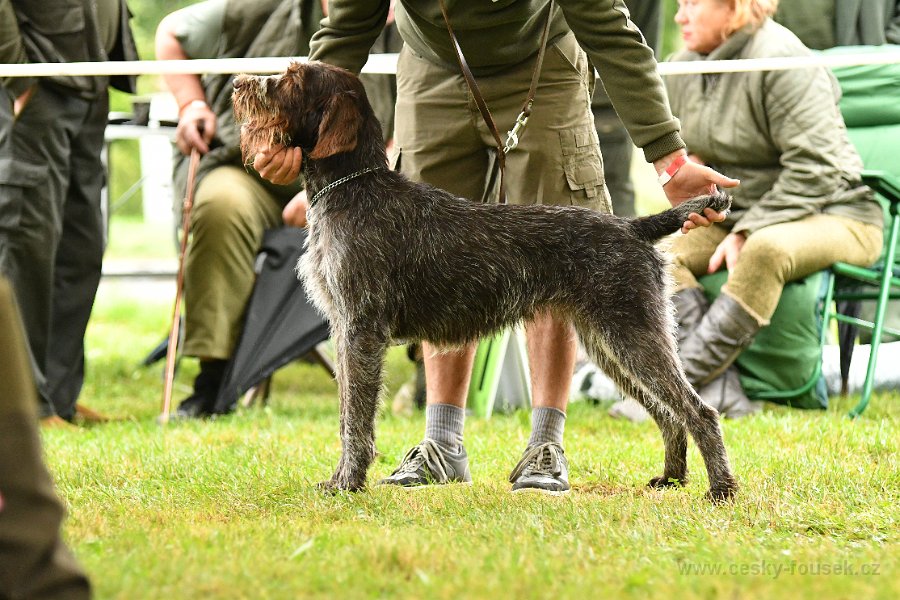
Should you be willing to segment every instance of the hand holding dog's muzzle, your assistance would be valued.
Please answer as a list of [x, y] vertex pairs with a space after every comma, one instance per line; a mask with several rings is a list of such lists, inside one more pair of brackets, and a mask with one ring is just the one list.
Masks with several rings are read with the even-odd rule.
[[253, 167], [263, 178], [275, 184], [284, 185], [292, 183], [299, 177], [302, 164], [302, 150], [298, 147], [290, 147], [279, 146], [272, 148], [266, 148], [259, 151], [254, 155]]

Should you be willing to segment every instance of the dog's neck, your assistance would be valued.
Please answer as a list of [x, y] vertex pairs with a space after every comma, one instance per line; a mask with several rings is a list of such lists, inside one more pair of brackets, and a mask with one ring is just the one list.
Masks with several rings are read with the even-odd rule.
[[368, 169], [387, 168], [387, 158], [380, 125], [374, 118], [366, 121], [360, 128], [356, 146], [353, 150], [318, 159], [310, 159], [304, 156], [303, 171], [306, 184], [307, 197], [311, 198], [321, 190], [338, 180]]

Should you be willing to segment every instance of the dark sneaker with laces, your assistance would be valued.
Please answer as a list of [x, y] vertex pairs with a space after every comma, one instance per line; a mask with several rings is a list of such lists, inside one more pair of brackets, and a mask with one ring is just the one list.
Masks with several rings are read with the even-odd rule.
[[454, 482], [468, 483], [472, 481], [468, 465], [468, 459], [465, 449], [461, 445], [458, 454], [451, 454], [436, 442], [430, 439], [426, 439], [408, 451], [397, 468], [390, 476], [379, 481], [377, 485], [395, 485], [407, 488], [417, 488]]
[[527, 447], [521, 459], [510, 475], [509, 480], [513, 485], [512, 492], [535, 492], [553, 495], [561, 495], [567, 493], [570, 488], [568, 481], [568, 465], [562, 446], [553, 442]]

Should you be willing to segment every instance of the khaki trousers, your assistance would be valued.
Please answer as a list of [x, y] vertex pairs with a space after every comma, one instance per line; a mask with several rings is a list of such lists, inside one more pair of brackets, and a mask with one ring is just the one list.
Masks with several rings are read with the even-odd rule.
[[211, 359], [229, 359], [240, 334], [244, 312], [255, 283], [254, 263], [265, 229], [282, 226], [281, 212], [285, 203], [277, 199], [257, 180], [241, 168], [233, 166], [223, 166], [210, 171], [198, 184], [192, 214], [192, 237], [185, 260], [185, 332], [184, 351], [186, 355]]
[[[509, 203], [517, 204], [577, 205], [611, 213], [610, 201], [603, 179], [603, 169], [590, 103], [594, 79], [585, 54], [570, 33], [547, 48], [531, 117], [517, 147], [506, 158], [506, 183]], [[496, 155], [495, 142], [480, 114], [462, 76], [419, 57], [404, 46], [398, 61], [395, 145], [391, 165], [414, 180], [426, 182], [464, 198], [476, 201], [496, 201], [498, 183], [490, 180], [491, 168]], [[476, 77], [477, 82], [502, 137], [514, 124], [527, 95], [534, 65], [533, 59], [491, 76]]]
[[[882, 231], [880, 227], [840, 216], [816, 214], [797, 221], [768, 226], [749, 236], [723, 290], [738, 302], [764, 326], [768, 323], [778, 304], [784, 285], [788, 282], [798, 280], [840, 261], [867, 267], [876, 261], [882, 249]], [[676, 290], [699, 286], [697, 277], [706, 274], [710, 258], [718, 245], [729, 234], [729, 229], [720, 225], [696, 229], [685, 235], [676, 237], [670, 249], [673, 256]]]

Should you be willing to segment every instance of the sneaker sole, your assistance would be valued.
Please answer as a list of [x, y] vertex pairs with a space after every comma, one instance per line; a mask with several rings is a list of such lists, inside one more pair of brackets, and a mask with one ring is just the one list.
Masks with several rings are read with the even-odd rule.
[[395, 487], [409, 492], [429, 488], [440, 488], [452, 485], [462, 485], [469, 486], [473, 485], [473, 482], [453, 481], [443, 484], [434, 483], [434, 484], [410, 485], [406, 486], [394, 484], [378, 484], [377, 487]]
[[511, 490], [511, 493], [515, 494], [526, 493], [537, 494], [553, 496], [564, 496], [568, 494], [570, 490], [562, 490], [558, 491], [554, 490], [547, 490], [539, 488], [518, 488], [520, 489]]

